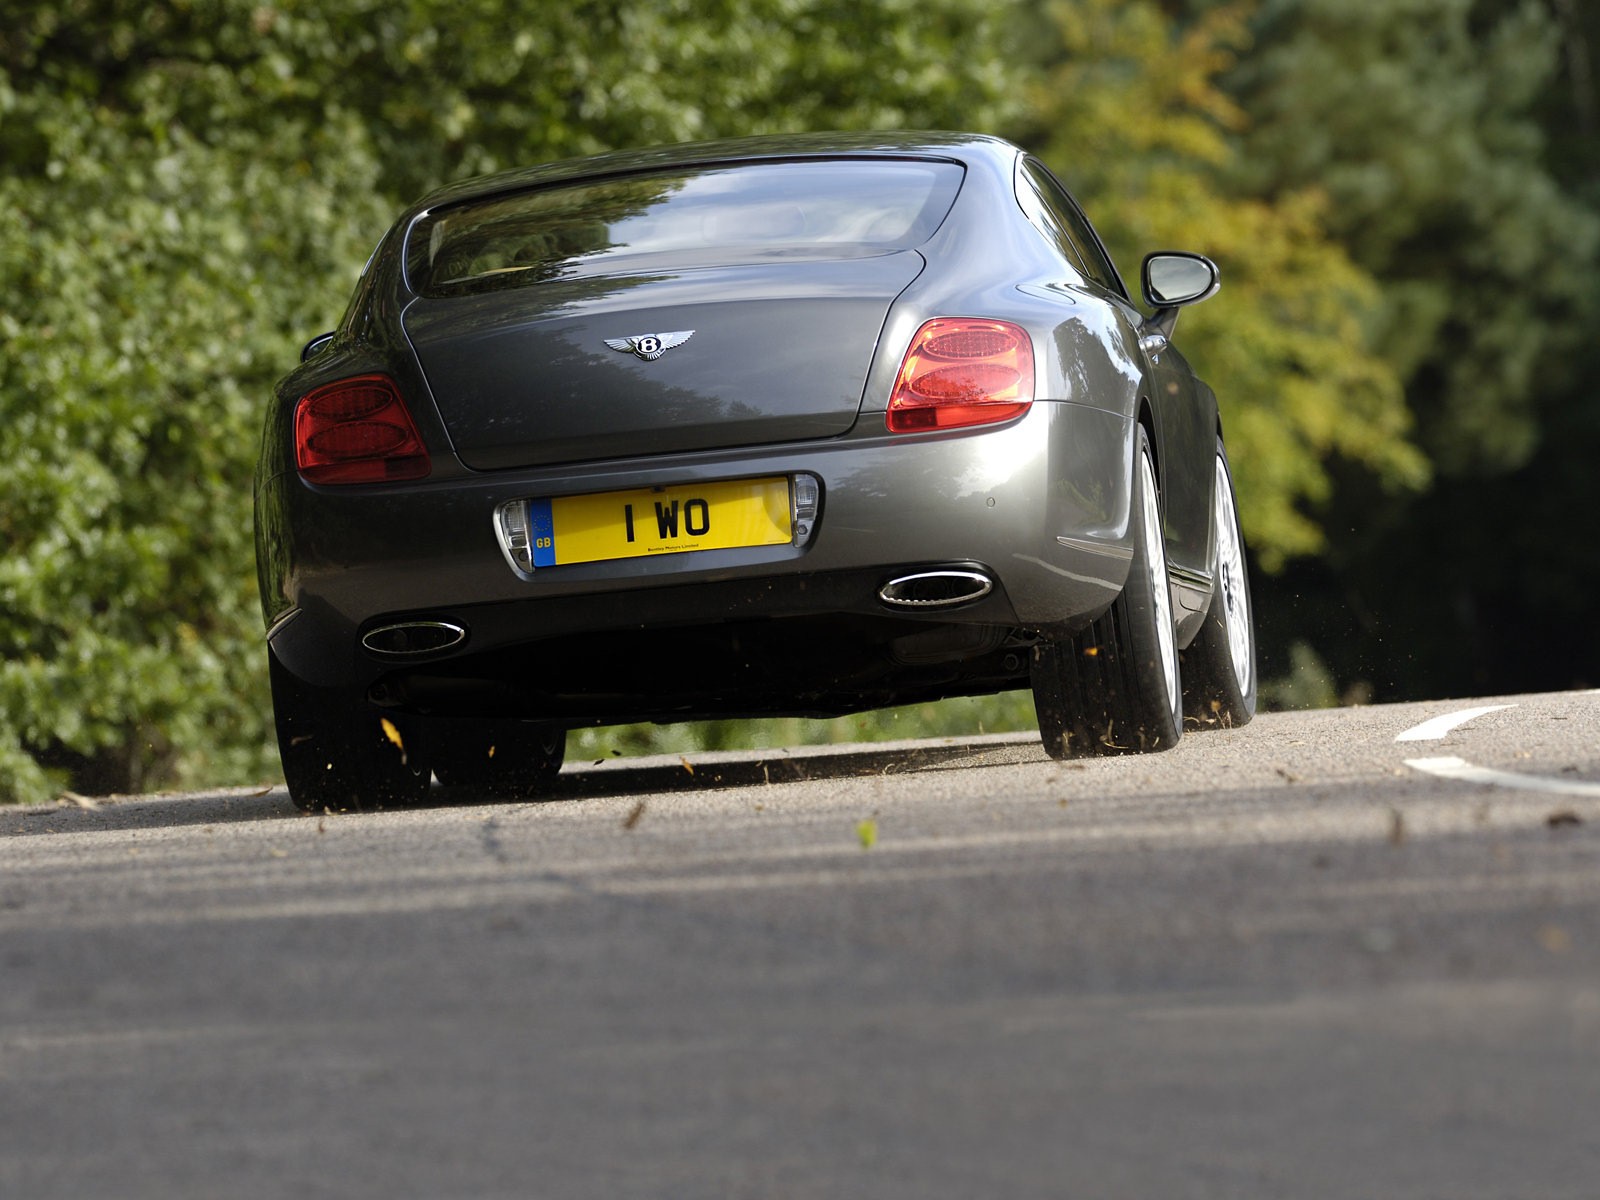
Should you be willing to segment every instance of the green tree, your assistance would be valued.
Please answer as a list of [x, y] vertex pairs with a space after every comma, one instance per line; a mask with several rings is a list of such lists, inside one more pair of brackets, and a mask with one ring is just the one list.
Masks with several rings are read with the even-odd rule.
[[1391, 488], [1417, 487], [1427, 479], [1427, 463], [1407, 439], [1410, 422], [1397, 374], [1374, 344], [1383, 300], [1379, 287], [1328, 232], [1330, 198], [1309, 179], [1262, 196], [1240, 186], [1250, 119], [1218, 83], [1249, 42], [1242, 14], [1234, 8], [1217, 8], [1182, 24], [1154, 0], [1053, 0], [1039, 42], [1048, 58], [1048, 73], [1030, 114], [1027, 135], [1078, 196], [1127, 273], [1153, 248], [1186, 248], [1206, 253], [1218, 262], [1225, 282], [1218, 298], [1182, 315], [1178, 343], [1218, 395], [1236, 473], [1246, 534], [1259, 561], [1276, 570], [1292, 556], [1316, 553], [1324, 546], [1324, 532], [1312, 511], [1332, 495], [1329, 463], [1337, 458], [1359, 462]]
[[1577, 317], [1590, 301], [1599, 235], [1594, 218], [1555, 180], [1545, 163], [1547, 139], [1532, 112], [1551, 87], [1561, 63], [1562, 33], [1551, 11], [1537, 3], [1484, 4], [1475, 0], [1270, 0], [1257, 20], [1258, 52], [1241, 61], [1229, 83], [1252, 117], [1240, 164], [1249, 187], [1272, 196], [1313, 183], [1327, 191], [1327, 225], [1357, 261], [1384, 284], [1382, 352], [1404, 378], [1421, 444], [1445, 474], [1494, 473], [1526, 463], [1538, 439], [1537, 398], [1570, 382], [1566, 354], [1585, 335]]
[[[1269, 0], [1252, 25], [1258, 45], [1227, 77], [1228, 90], [1249, 115], [1240, 182], [1259, 196], [1315, 184], [1327, 191], [1326, 226], [1382, 288], [1379, 350], [1404, 382], [1418, 442], [1436, 466], [1436, 485], [1414, 497], [1374, 494], [1363, 471], [1346, 469], [1317, 515], [1333, 535], [1324, 556], [1296, 564], [1258, 596], [1271, 648], [1300, 636], [1316, 644], [1341, 682], [1383, 699], [1563, 686], [1600, 677], [1600, 651], [1574, 631], [1587, 625], [1597, 570], [1595, 557], [1571, 529], [1600, 503], [1592, 462], [1599, 449], [1590, 382], [1599, 366], [1589, 328], [1600, 309], [1597, 119], [1588, 52], [1600, 31], [1593, 5], [1493, 0]], [[1293, 608], [1292, 628], [1273, 615]]]
[[[0, 314], [0, 644], [0, 795], [38, 796], [49, 786], [42, 767], [64, 768], [84, 790], [132, 789], [164, 782], [180, 767], [216, 772], [262, 768], [265, 758], [257, 605], [251, 596], [249, 486], [264, 391], [289, 361], [300, 329], [325, 323], [326, 298], [343, 291], [384, 211], [364, 183], [375, 167], [355, 124], [249, 129], [246, 93], [224, 72], [178, 59], [116, 71], [72, 59], [13, 30], [0, 56], [0, 201], [11, 216], [0, 236], [0, 292], [19, 299]], [[178, 121], [174, 109], [204, 95], [212, 104], [205, 124]]]

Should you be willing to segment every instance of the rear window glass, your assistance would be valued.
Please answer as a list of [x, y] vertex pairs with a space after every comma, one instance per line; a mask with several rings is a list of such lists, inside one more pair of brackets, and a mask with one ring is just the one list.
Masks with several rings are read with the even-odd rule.
[[765, 162], [582, 181], [466, 203], [423, 215], [412, 225], [407, 241], [407, 273], [412, 290], [426, 294], [450, 294], [592, 274], [759, 262], [794, 257], [852, 257], [887, 253], [915, 246], [932, 235], [952, 206], [964, 173], [957, 163], [917, 160], [853, 159]]

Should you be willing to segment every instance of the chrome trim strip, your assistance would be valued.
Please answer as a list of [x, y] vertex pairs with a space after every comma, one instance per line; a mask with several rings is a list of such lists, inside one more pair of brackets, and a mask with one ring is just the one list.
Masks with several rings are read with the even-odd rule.
[[1057, 536], [1056, 541], [1064, 547], [1119, 560], [1125, 562], [1131, 562], [1133, 555], [1132, 545], [1126, 546], [1118, 544], [1065, 536]]
[[1198, 571], [1168, 563], [1168, 574], [1173, 581], [1209, 593], [1213, 585], [1213, 577], [1211, 573]]
[[288, 624], [301, 614], [301, 610], [297, 607], [292, 607], [277, 619], [268, 629], [265, 635], [267, 641], [271, 642]]

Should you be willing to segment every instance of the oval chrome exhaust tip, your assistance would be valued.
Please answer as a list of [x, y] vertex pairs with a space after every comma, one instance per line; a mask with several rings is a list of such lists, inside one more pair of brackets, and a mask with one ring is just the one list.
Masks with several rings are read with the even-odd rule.
[[361, 636], [361, 644], [372, 653], [388, 657], [410, 657], [440, 653], [454, 648], [464, 642], [468, 631], [463, 627], [447, 621], [411, 621], [378, 627]]
[[897, 607], [922, 609], [952, 606], [977, 600], [993, 591], [993, 581], [986, 575], [977, 571], [948, 569], [921, 572], [896, 578], [886, 583], [879, 589], [878, 596], [883, 603]]

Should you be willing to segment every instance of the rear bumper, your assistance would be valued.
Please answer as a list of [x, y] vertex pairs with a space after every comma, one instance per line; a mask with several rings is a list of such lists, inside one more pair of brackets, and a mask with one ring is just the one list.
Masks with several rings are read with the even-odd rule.
[[[1073, 627], [1104, 610], [1120, 591], [1128, 573], [1132, 425], [1126, 416], [1071, 403], [1039, 402], [1019, 421], [991, 429], [911, 437], [860, 431], [828, 441], [482, 474], [453, 469], [412, 485], [312, 488], [291, 472], [262, 480], [257, 491], [257, 549], [263, 601], [273, 651], [296, 676], [323, 686], [370, 686], [395, 664], [361, 647], [361, 634], [378, 625], [412, 617], [450, 621], [469, 633], [450, 653], [477, 655], [575, 635], [772, 618], [846, 616], [1027, 628]], [[542, 569], [522, 578], [507, 565], [492, 523], [497, 507], [514, 499], [797, 473], [807, 472], [821, 481], [821, 511], [807, 545], [709, 551]], [[891, 610], [876, 595], [883, 582], [918, 567], [975, 564], [996, 581], [993, 593], [969, 603], [922, 614]]]

